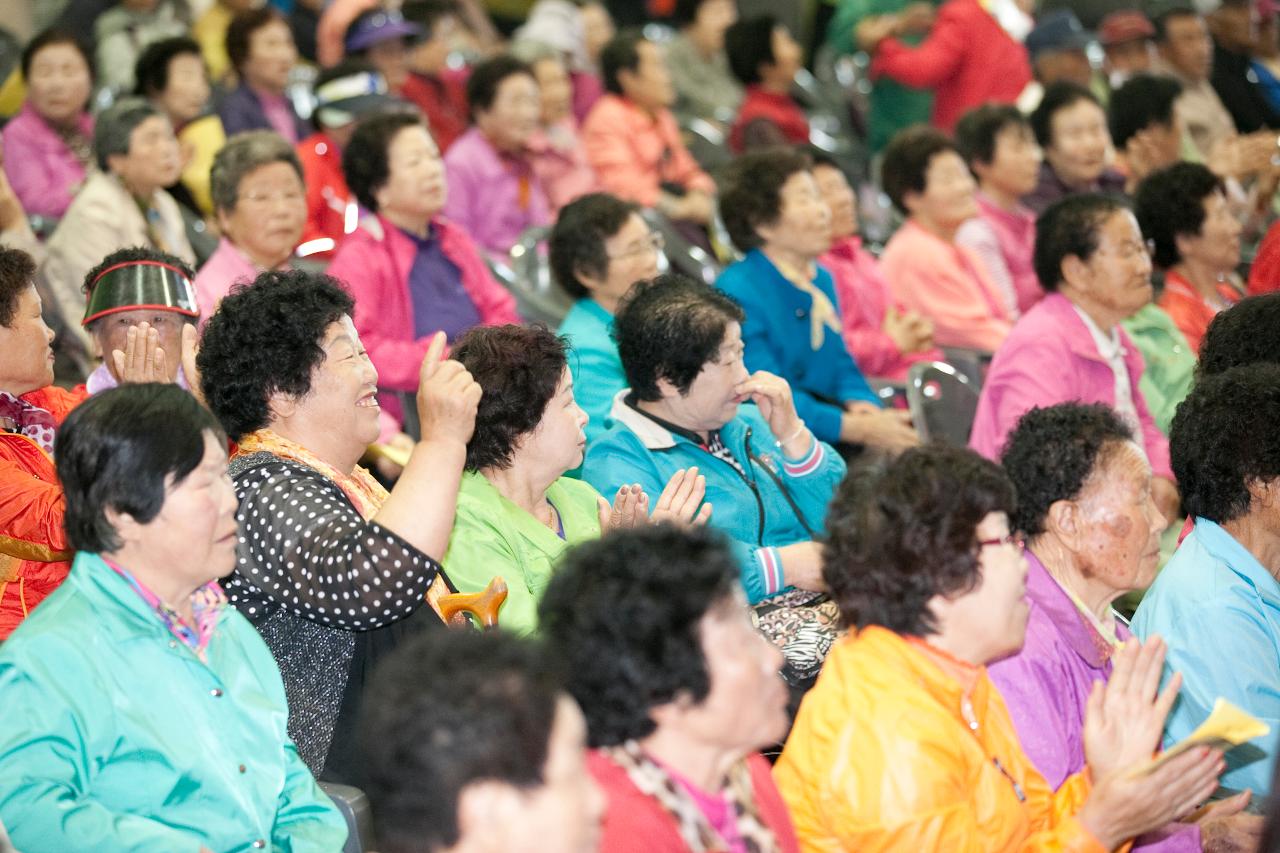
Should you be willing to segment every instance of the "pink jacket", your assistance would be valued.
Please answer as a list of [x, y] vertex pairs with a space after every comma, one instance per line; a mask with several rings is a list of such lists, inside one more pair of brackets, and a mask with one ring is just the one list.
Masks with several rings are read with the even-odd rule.
[[[379, 386], [386, 391], [417, 392], [420, 367], [430, 343], [429, 337], [415, 338], [412, 298], [407, 285], [416, 252], [413, 242], [386, 219], [376, 215], [346, 237], [327, 272], [344, 283], [356, 302], [354, 322], [379, 376]], [[462, 283], [486, 326], [521, 322], [512, 296], [494, 279], [474, 243], [462, 228], [438, 216], [433, 222], [439, 233], [443, 252], [462, 272]], [[395, 395], [383, 394], [380, 401], [384, 409], [399, 418], [401, 407]]]
[[[26, 103], [19, 112], [3, 129], [4, 167], [11, 186], [27, 213], [56, 218], [63, 216], [86, 177], [86, 170], [55, 130]], [[86, 111], [78, 120], [78, 130], [91, 142], [93, 137], [93, 120]]]
[[[997, 459], [1007, 436], [1023, 414], [1034, 407], [1043, 407], [1070, 401], [1115, 405], [1115, 379], [1110, 366], [1099, 353], [1091, 333], [1067, 297], [1052, 291], [1020, 320], [994, 358], [981, 392], [969, 443], [972, 448], [987, 458]], [[1138, 385], [1145, 366], [1142, 357], [1122, 327], [1119, 333], [1141, 430], [1141, 440], [1155, 475], [1172, 479], [1168, 442], [1156, 426]]]

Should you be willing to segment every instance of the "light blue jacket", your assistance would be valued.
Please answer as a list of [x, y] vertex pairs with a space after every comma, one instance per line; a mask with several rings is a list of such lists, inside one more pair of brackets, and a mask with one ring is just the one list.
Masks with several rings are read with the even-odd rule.
[[297, 853], [338, 853], [347, 837], [346, 823], [299, 758], [286, 732], [287, 712], [283, 683], [271, 654], [251, 624], [232, 607], [225, 608], [207, 649], [208, 665], [174, 636], [132, 587], [96, 555], [80, 553], [67, 579], [0, 648], [0, 819], [17, 849], [27, 853], [99, 851], [114, 853], [195, 853], [203, 846], [217, 852], [269, 850]]
[[1227, 753], [1227, 771], [1220, 782], [1228, 788], [1253, 790], [1255, 797], [1266, 797], [1271, 787], [1272, 765], [1280, 732], [1280, 584], [1243, 545], [1217, 523], [1196, 517], [1194, 530], [1184, 541], [1143, 598], [1130, 628], [1142, 639], [1158, 633], [1168, 644], [1163, 680], [1180, 671], [1184, 680], [1179, 695], [1166, 723], [1163, 745], [1167, 748], [1186, 737], [1207, 718], [1217, 697], [1223, 697], [1270, 725], [1271, 734]]
[[678, 470], [696, 465], [707, 480], [705, 500], [713, 505], [709, 524], [727, 534], [740, 567], [742, 585], [751, 604], [786, 589], [776, 548], [819, 537], [823, 533], [827, 507], [847, 467], [835, 450], [817, 439], [802, 459], [790, 460], [783, 457], [768, 426], [754, 405], [742, 404], [736, 417], [721, 429], [721, 439], [747, 471], [746, 478], [729, 464], [682, 435], [674, 434], [624, 403], [625, 391], [617, 396], [611, 414], [614, 426], [594, 444], [589, 445], [583, 469], [585, 479], [604, 495], [612, 495], [625, 483], [639, 483], [654, 503], [671, 477]]
[[613, 316], [592, 298], [581, 298], [568, 312], [558, 330], [559, 334], [566, 337], [572, 349], [569, 358], [575, 401], [590, 416], [585, 432], [589, 446], [608, 429], [608, 418], [614, 396], [628, 385], [616, 344], [612, 338]]
[[[741, 305], [746, 315], [742, 328], [747, 370], [754, 372], [763, 370], [781, 377], [791, 385], [797, 412], [820, 440], [830, 443], [839, 442], [842, 404], [857, 400], [881, 404], [847, 349], [840, 330], [827, 329], [822, 345], [816, 352], [810, 345], [810, 312], [813, 298], [790, 283], [760, 250], [754, 249], [742, 260], [728, 267], [717, 280], [717, 286]], [[839, 308], [832, 277], [825, 269], [818, 267], [814, 284]]]

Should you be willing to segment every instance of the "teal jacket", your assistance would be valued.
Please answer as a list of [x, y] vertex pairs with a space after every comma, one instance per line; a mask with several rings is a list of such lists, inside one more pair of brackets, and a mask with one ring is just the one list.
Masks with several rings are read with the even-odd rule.
[[669, 431], [624, 403], [625, 392], [619, 394], [610, 413], [615, 425], [587, 450], [583, 477], [600, 492], [611, 496], [624, 483], [639, 483], [654, 503], [675, 471], [696, 465], [707, 482], [705, 501], [712, 504], [711, 525], [728, 535], [738, 563], [743, 588], [751, 604], [785, 590], [777, 548], [822, 536], [827, 507], [847, 467], [835, 449], [815, 439], [809, 452], [799, 460], [784, 459], [767, 425], [754, 405], [741, 405], [738, 415], [721, 429], [721, 439], [747, 472], [746, 476], [687, 437]]
[[[790, 283], [760, 249], [753, 249], [740, 261], [723, 270], [716, 285], [742, 306], [746, 316], [742, 326], [746, 368], [752, 372], [763, 370], [783, 378], [790, 384], [797, 412], [819, 439], [833, 444], [839, 441], [843, 403], [862, 401], [881, 404], [847, 349], [840, 331], [827, 329], [820, 349], [810, 348], [810, 311], [813, 298]], [[839, 311], [839, 304], [831, 274], [819, 266], [814, 283]]]
[[608, 426], [608, 417], [614, 396], [628, 385], [615, 342], [612, 338], [613, 318], [599, 303], [588, 297], [579, 300], [566, 315], [558, 330], [559, 334], [567, 338], [572, 350], [569, 358], [575, 401], [590, 416], [585, 431], [589, 445], [603, 435]]
[[101, 851], [115, 853], [196, 853], [202, 845], [217, 853], [261, 850], [325, 853], [340, 852], [347, 835], [346, 823], [299, 758], [286, 732], [287, 712], [283, 683], [269, 650], [249, 622], [229, 605], [223, 612], [207, 651], [208, 665], [176, 639], [132, 587], [96, 555], [80, 553], [67, 579], [0, 648], [0, 818], [16, 848], [26, 853]]

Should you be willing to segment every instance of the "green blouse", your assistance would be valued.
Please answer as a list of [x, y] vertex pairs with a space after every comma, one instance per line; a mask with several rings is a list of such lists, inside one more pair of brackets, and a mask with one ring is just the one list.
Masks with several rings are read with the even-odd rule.
[[465, 472], [460, 487], [456, 517], [443, 565], [446, 574], [460, 592], [479, 592], [496, 576], [503, 576], [510, 592], [499, 613], [498, 624], [506, 631], [524, 635], [537, 630], [537, 605], [563, 552], [575, 544], [601, 536], [596, 489], [581, 481], [561, 476], [548, 490], [547, 497], [559, 514], [564, 532], [564, 539], [526, 511], [507, 499], [479, 472]]
[[1177, 407], [1190, 391], [1194, 381], [1196, 358], [1184, 336], [1170, 317], [1154, 303], [1149, 303], [1121, 324], [1143, 357], [1145, 368], [1139, 387], [1158, 428], [1167, 436]]

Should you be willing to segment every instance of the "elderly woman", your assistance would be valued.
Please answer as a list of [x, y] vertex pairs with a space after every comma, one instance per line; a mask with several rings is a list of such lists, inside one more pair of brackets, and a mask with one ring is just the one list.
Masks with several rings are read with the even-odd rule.
[[350, 778], [359, 761], [353, 753], [353, 727], [365, 682], [375, 663], [403, 636], [442, 624], [429, 603], [448, 590], [437, 561], [444, 554], [453, 522], [457, 490], [480, 389], [458, 362], [441, 361], [444, 339], [437, 335], [421, 364], [417, 401], [423, 432], [391, 494], [356, 463], [379, 434], [376, 374], [352, 322], [353, 300], [332, 278], [300, 272], [268, 272], [225, 298], [205, 329], [197, 361], [206, 400], [239, 448], [230, 465], [239, 505], [240, 540], [234, 574], [226, 582], [232, 603], [254, 623], [281, 666], [289, 701], [290, 730], [308, 767], [336, 779]]
[[1122, 200], [1103, 195], [1079, 195], [1057, 202], [1038, 219], [1035, 263], [1038, 278], [1048, 295], [1022, 318], [996, 354], [982, 388], [969, 445], [987, 458], [996, 459], [1008, 435], [1026, 410], [1071, 401], [1103, 403], [1117, 410], [1141, 437], [1140, 444], [1153, 471], [1156, 501], [1168, 518], [1177, 515], [1177, 491], [1169, 465], [1168, 442], [1155, 423], [1139, 385], [1145, 365], [1120, 323], [1151, 302], [1151, 263], [1134, 216]]
[[214, 212], [210, 192], [210, 171], [216, 154], [227, 141], [219, 116], [207, 112], [211, 91], [201, 47], [191, 37], [179, 36], [152, 43], [142, 53], [135, 68], [136, 94], [147, 98], [168, 117], [184, 151], [184, 165], [180, 182], [169, 190], [184, 205], [207, 216]]
[[216, 251], [201, 268], [195, 282], [202, 317], [209, 318], [235, 283], [251, 281], [261, 272], [288, 268], [289, 259], [300, 241], [307, 216], [306, 197], [302, 167], [293, 147], [276, 133], [269, 131], [249, 131], [232, 137], [214, 158], [211, 176], [211, 191], [222, 235]]
[[52, 341], [54, 334], [43, 321], [41, 299], [33, 280], [37, 268], [29, 255], [19, 250], [0, 248], [0, 351], [5, 355], [0, 361], [0, 641], [5, 640], [20, 622], [64, 580], [69, 569], [70, 547], [63, 524], [64, 504], [53, 463], [55, 430], [86, 394], [82, 389], [70, 391], [54, 386]]
[[196, 258], [186, 235], [184, 221], [176, 201], [163, 189], [177, 181], [181, 171], [180, 149], [171, 124], [154, 106], [140, 98], [121, 99], [98, 117], [94, 135], [95, 156], [101, 171], [91, 175], [48, 241], [48, 258], [43, 271], [63, 320], [71, 324], [85, 313], [85, 297], [81, 288], [87, 273], [112, 251], [131, 246], [143, 246], [165, 251], [194, 266]]
[[912, 363], [944, 359], [944, 354], [933, 346], [933, 323], [922, 315], [904, 309], [894, 301], [876, 258], [864, 247], [860, 236], [856, 201], [853, 190], [840, 166], [828, 155], [815, 148], [810, 151], [813, 178], [819, 192], [831, 212], [830, 224], [831, 245], [817, 260], [820, 266], [830, 272], [834, 281], [842, 320], [844, 341], [848, 352], [868, 375], [903, 381]]
[[808, 143], [810, 136], [809, 120], [801, 104], [791, 94], [797, 72], [803, 67], [804, 50], [784, 23], [772, 14], [759, 14], [739, 20], [729, 27], [724, 37], [729, 65], [734, 75], [745, 88], [745, 95], [730, 128], [728, 145], [735, 153], [778, 145], [802, 145]]
[[[355, 322], [380, 376], [380, 389], [386, 392], [412, 392], [417, 388], [419, 365], [436, 332], [442, 331], [451, 343], [472, 326], [520, 323], [512, 296], [495, 281], [471, 238], [461, 227], [439, 216], [448, 195], [445, 174], [436, 144], [418, 116], [391, 112], [366, 119], [357, 128], [343, 153], [343, 166], [349, 188], [372, 217], [346, 237], [327, 272], [347, 285], [356, 302]], [[401, 416], [400, 400], [386, 393], [380, 402], [392, 416]]]
[[[598, 537], [610, 527], [629, 526], [645, 520], [649, 496], [629, 482], [619, 485], [613, 507], [591, 485], [563, 475], [582, 464], [587, 416], [575, 403], [566, 343], [543, 327], [508, 326], [476, 328], [463, 337], [452, 354], [484, 389], [476, 415], [475, 430], [469, 442], [454, 528], [442, 566], [461, 592], [479, 592], [495, 574], [505, 578], [510, 593], [499, 614], [504, 630], [527, 634], [537, 628], [536, 607], [560, 557], [573, 544]], [[706, 482], [692, 469], [675, 471], [654, 507], [655, 515], [688, 522], [700, 511]]]
[[1166, 675], [1180, 671], [1185, 688], [1164, 732], [1166, 746], [1183, 738], [1207, 717], [1219, 696], [1228, 700], [1271, 725], [1271, 735], [1251, 742], [1255, 750], [1238, 750], [1229, 757], [1224, 786], [1267, 795], [1271, 782], [1270, 769], [1280, 731], [1280, 584], [1277, 580], [1280, 527], [1276, 520], [1277, 495], [1280, 491], [1280, 451], [1275, 440], [1274, 418], [1280, 417], [1280, 365], [1247, 364], [1201, 378], [1174, 418], [1171, 439], [1173, 466], [1183, 490], [1185, 507], [1195, 525], [1145, 596], [1131, 625], [1135, 634], [1143, 637], [1160, 632], [1170, 644]]
[[743, 87], [731, 72], [725, 49], [725, 31], [737, 20], [738, 10], [736, 0], [676, 0], [672, 9], [672, 24], [679, 30], [667, 45], [667, 58], [677, 98], [674, 110], [683, 120], [700, 119], [725, 125], [730, 122], [743, 98]]
[[345, 822], [298, 756], [285, 730], [286, 696], [279, 672], [257, 631], [229, 606], [217, 579], [233, 568], [237, 538], [235, 495], [226, 474], [226, 439], [213, 417], [188, 394], [170, 385], [148, 384], [110, 390], [86, 403], [68, 418], [59, 435], [58, 475], [64, 489], [67, 536], [78, 554], [66, 583], [4, 643], [0, 655], [0, 683], [9, 723], [0, 734], [0, 818], [21, 850], [237, 850], [267, 847], [319, 853], [340, 849], [346, 837]]
[[63, 216], [93, 165], [93, 121], [86, 110], [93, 83], [93, 69], [91, 59], [85, 48], [72, 34], [51, 29], [32, 39], [24, 49], [21, 61], [22, 76], [27, 85], [27, 97], [20, 112], [5, 124], [2, 136], [6, 157], [5, 172], [27, 213], [55, 218]]
[[828, 443], [863, 444], [897, 451], [918, 441], [905, 412], [880, 410], [879, 401], [845, 347], [837, 299], [831, 275], [815, 261], [830, 245], [830, 211], [816, 186], [808, 157], [786, 149], [771, 149], [738, 157], [725, 173], [721, 193], [721, 210], [732, 241], [747, 257], [723, 271], [716, 285], [741, 305], [745, 312], [742, 331], [747, 369], [775, 374], [792, 386], [797, 411], [819, 439]]
[[1157, 302], [1174, 320], [1194, 352], [1198, 352], [1209, 323], [1217, 313], [1239, 301], [1243, 293], [1235, 281], [1235, 270], [1240, 261], [1241, 226], [1231, 211], [1222, 180], [1202, 164], [1181, 162], [1149, 176], [1139, 185], [1135, 195], [1135, 212], [1145, 237], [1152, 244], [1155, 264], [1164, 271], [1164, 288]]
[[883, 189], [897, 209], [908, 218], [886, 246], [880, 264], [896, 301], [933, 321], [935, 344], [994, 352], [1003, 342], [1012, 327], [1014, 310], [976, 252], [957, 242], [961, 225], [979, 213], [975, 195], [975, 182], [957, 147], [943, 134], [931, 128], [915, 127], [896, 135], [886, 150], [881, 172]]
[[[618, 394], [610, 414], [614, 426], [589, 448], [583, 470], [585, 479], [605, 495], [632, 481], [648, 494], [656, 494], [679, 470], [697, 468], [706, 479], [706, 502], [712, 506], [709, 523], [729, 535], [746, 597], [766, 621], [765, 628], [788, 655], [788, 676], [800, 686], [816, 675], [830, 640], [831, 614], [821, 609], [820, 538], [827, 504], [846, 467], [837, 452], [816, 437], [799, 414], [787, 382], [762, 370], [750, 374], [743, 361], [743, 309], [717, 291], [674, 274], [637, 284], [615, 318], [615, 334], [629, 390]], [[800, 606], [809, 607], [815, 631], [805, 639], [798, 630]]]
[[227, 28], [226, 45], [228, 57], [240, 82], [238, 87], [221, 100], [218, 109], [225, 133], [229, 136], [248, 130], [263, 129], [276, 131], [294, 145], [309, 133], [305, 123], [298, 115], [286, 94], [290, 76], [299, 59], [288, 21], [271, 5], [238, 13]]
[[789, 816], [759, 750], [777, 742], [787, 730], [787, 692], [779, 675], [782, 658], [754, 629], [737, 584], [732, 555], [721, 538], [704, 529], [683, 532], [666, 525], [619, 533], [573, 550], [550, 585], [540, 611], [549, 650], [567, 664], [568, 688], [586, 716], [590, 770], [607, 797], [600, 850], [642, 850], [657, 853], [687, 853], [704, 850], [750, 850], [795, 853], [799, 850]]
[[577, 299], [558, 329], [574, 350], [569, 365], [573, 378], [575, 401], [589, 417], [585, 430], [589, 444], [605, 432], [614, 397], [628, 385], [613, 334], [613, 316], [619, 304], [636, 282], [655, 277], [663, 244], [661, 236], [649, 228], [636, 205], [605, 193], [594, 193], [567, 204], [558, 217], [549, 240], [549, 262], [554, 279], [565, 292]]
[[1158, 639], [1126, 645], [1115, 657], [1111, 682], [1090, 694], [1083, 726], [1086, 770], [1069, 777], [1055, 793], [1024, 752], [1004, 702], [987, 674], [986, 665], [1021, 648], [1028, 620], [1026, 561], [1008, 523], [1015, 501], [1012, 485], [998, 466], [965, 449], [938, 445], [908, 451], [880, 471], [848, 480], [833, 504], [824, 575], [851, 631], [833, 648], [816, 686], [806, 697], [774, 773], [806, 850], [1113, 850], [1132, 837], [1190, 812], [1213, 791], [1223, 766], [1221, 752], [1205, 749], [1188, 750], [1152, 772], [1134, 776], [1131, 771], [1151, 759], [1177, 683], [1155, 696], [1164, 647]]
[[[1146, 588], [1157, 575], [1160, 535], [1166, 523], [1151, 497], [1151, 469], [1129, 426], [1105, 405], [1065, 403], [1027, 413], [1010, 436], [1001, 460], [1020, 497], [1009, 524], [1028, 538], [1026, 595], [1029, 607], [1026, 639], [1020, 652], [991, 665], [989, 676], [1002, 695], [1024, 751], [1052, 789], [1085, 767], [1084, 723], [1089, 696], [1097, 681], [1106, 681], [1113, 672], [1112, 659], [1132, 635], [1111, 608], [1114, 601], [1125, 593]], [[1157, 851], [1222, 850], [1227, 841], [1255, 842], [1260, 817], [1227, 817], [1245, 804], [1246, 795], [1220, 805], [1196, 824], [1172, 824], [1138, 840], [1135, 849]]]
[[1109, 167], [1112, 145], [1106, 113], [1091, 90], [1064, 79], [1048, 86], [1039, 105], [1028, 119], [1044, 154], [1038, 186], [1024, 198], [1024, 203], [1039, 215], [1054, 203], [1068, 196], [1081, 193], [1124, 193], [1125, 177]]

